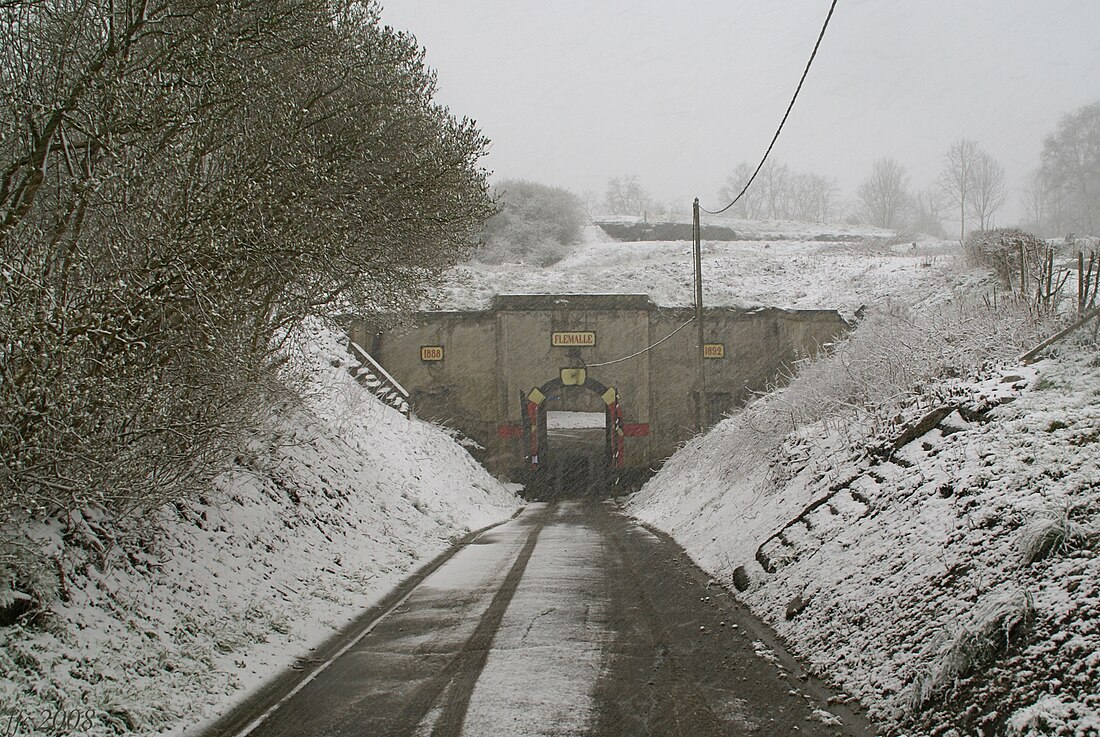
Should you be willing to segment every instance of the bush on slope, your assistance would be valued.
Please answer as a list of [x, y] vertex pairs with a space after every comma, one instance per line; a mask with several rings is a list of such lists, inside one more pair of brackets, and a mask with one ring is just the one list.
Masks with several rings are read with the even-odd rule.
[[573, 193], [565, 189], [529, 181], [512, 179], [503, 181], [492, 189], [500, 209], [486, 222], [482, 237], [483, 243], [475, 255], [476, 259], [486, 264], [521, 263], [544, 267], [559, 262], [579, 241], [587, 218], [582, 200]]
[[95, 504], [122, 516], [197, 497], [208, 478], [200, 472], [231, 457], [251, 428], [282, 330], [310, 316], [409, 309], [426, 297], [442, 270], [461, 261], [491, 209], [480, 159], [488, 144], [470, 121], [457, 119], [433, 100], [436, 81], [413, 37], [382, 24], [378, 3], [286, 0], [235, 3], [231, 13], [214, 0], [150, 3], [144, 0], [56, 2], [0, 1], [0, 367], [0, 541], [10, 528]]

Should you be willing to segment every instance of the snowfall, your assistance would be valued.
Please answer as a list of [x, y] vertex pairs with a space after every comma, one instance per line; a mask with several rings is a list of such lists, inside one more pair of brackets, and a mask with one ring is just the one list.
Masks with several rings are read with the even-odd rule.
[[[1067, 343], [1031, 366], [1020, 366], [1011, 353], [955, 375], [929, 378], [910, 400], [795, 423], [760, 425], [800, 396], [798, 382], [762, 398], [684, 446], [624, 508], [644, 523], [668, 531], [715, 580], [726, 584], [816, 672], [866, 709], [887, 735], [1100, 735], [1100, 524], [1100, 363], [1094, 348]], [[347, 372], [353, 362], [335, 331], [315, 325], [301, 357], [312, 379], [303, 404], [273, 412], [270, 426], [222, 476], [211, 496], [163, 509], [154, 521], [107, 532], [95, 513], [26, 530], [27, 541], [59, 562], [67, 588], [46, 620], [0, 628], [0, 707], [32, 715], [93, 709], [100, 717], [80, 734], [189, 735], [272, 678], [308, 661], [310, 653], [421, 566], [469, 532], [509, 519], [522, 503], [513, 489], [492, 478], [440, 427], [405, 417], [374, 399]], [[968, 310], [962, 296], [993, 292], [989, 275], [963, 261], [957, 244], [863, 229], [782, 223], [735, 223], [747, 240], [705, 244], [703, 267], [708, 304], [839, 309], [845, 316]], [[691, 246], [683, 242], [614, 243], [591, 228], [583, 244], [552, 268], [469, 263], [452, 270], [434, 308], [484, 309], [496, 293], [646, 292], [660, 305], [691, 303]], [[807, 366], [807, 382], [847, 370], [842, 349], [827, 362]]]

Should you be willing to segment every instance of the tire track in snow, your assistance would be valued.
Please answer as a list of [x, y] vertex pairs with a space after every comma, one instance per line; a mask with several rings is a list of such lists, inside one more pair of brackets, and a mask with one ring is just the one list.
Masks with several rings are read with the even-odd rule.
[[506, 735], [510, 737], [575, 737], [591, 735], [592, 716], [595, 710], [595, 689], [606, 656], [605, 647], [612, 635], [606, 626], [608, 583], [606, 544], [590, 523], [591, 504], [577, 500], [561, 502], [554, 520], [543, 531], [524, 576], [492, 644], [492, 650], [474, 690], [462, 732], [463, 737]]
[[458, 653], [443, 670], [420, 687], [397, 718], [394, 725], [395, 734], [412, 734], [431, 713], [441, 697], [446, 693], [446, 699], [430, 733], [432, 737], [458, 737], [478, 678], [486, 663], [492, 642], [526, 568], [549, 515], [549, 508], [540, 514], [519, 554], [474, 631]]

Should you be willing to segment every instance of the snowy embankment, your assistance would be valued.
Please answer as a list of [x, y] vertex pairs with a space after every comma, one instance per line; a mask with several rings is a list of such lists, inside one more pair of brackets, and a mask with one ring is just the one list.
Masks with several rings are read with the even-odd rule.
[[[1100, 735], [1100, 559], [1100, 362], [1094, 349], [1066, 347], [1062, 354], [1026, 368], [982, 361], [983, 349], [974, 348], [975, 366], [949, 358], [916, 372], [974, 377], [924, 380], [908, 398], [894, 399], [893, 387], [860, 387], [858, 382], [951, 347], [934, 336], [893, 337], [887, 321], [860, 348], [857, 331], [849, 350], [807, 368], [809, 375], [730, 418], [684, 448], [628, 503], [629, 512], [673, 535], [701, 566], [742, 591], [738, 596], [777, 631], [820, 675], [863, 702], [889, 735]], [[878, 391], [882, 402], [854, 411], [811, 411], [790, 426], [784, 420], [813, 397], [834, 396], [857, 407]], [[964, 352], [968, 348], [952, 325], [945, 331]]]
[[465, 533], [509, 518], [518, 507], [518, 500], [437, 427], [401, 416], [358, 386], [346, 371], [350, 361], [335, 333], [317, 328], [304, 344], [302, 362], [308, 384], [304, 403], [274, 411], [264, 434], [218, 479], [214, 493], [161, 510], [154, 519], [109, 530], [93, 514], [39, 526], [27, 534], [64, 572], [64, 600], [56, 602], [47, 621], [0, 628], [0, 706], [38, 721], [56, 711], [94, 715], [71, 733], [102, 736], [130, 729], [139, 734], [180, 733], [218, 713], [265, 679], [283, 671], [389, 591], [415, 567], [441, 552]]
[[[929, 303], [951, 295], [951, 289], [989, 280], [987, 272], [967, 266], [956, 242], [929, 240], [899, 243], [887, 232], [864, 228], [779, 223], [745, 233], [754, 240], [704, 242], [702, 254], [706, 305], [712, 306], [835, 309], [848, 316], [864, 305], [880, 305], [891, 300], [909, 300], [915, 295]], [[589, 227], [587, 240], [560, 262], [541, 269], [522, 264], [484, 264], [473, 261], [450, 270], [438, 306], [443, 309], [486, 309], [498, 293], [646, 293], [660, 306], [688, 306], [694, 302], [692, 245], [685, 241], [614, 242]]]

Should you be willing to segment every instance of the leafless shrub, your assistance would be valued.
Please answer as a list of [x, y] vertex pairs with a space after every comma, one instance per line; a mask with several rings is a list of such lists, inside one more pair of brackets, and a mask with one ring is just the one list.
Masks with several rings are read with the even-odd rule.
[[995, 229], [972, 231], [963, 244], [964, 251], [971, 264], [992, 269], [1005, 288], [1009, 288], [1019, 273], [1019, 255], [1021, 247], [1027, 252], [1036, 254], [1046, 246], [1045, 242], [1030, 233], [1016, 229]]
[[1068, 269], [1059, 268], [1055, 261], [1055, 248], [1032, 234], [1018, 229], [975, 230], [965, 240], [964, 249], [970, 262], [992, 269], [1004, 287], [1010, 291], [1017, 291], [1023, 298], [1033, 300], [1036, 307], [1048, 310], [1055, 308], [1070, 274]]
[[1068, 504], [1050, 509], [1024, 525], [1020, 532], [1017, 544], [1024, 564], [1029, 564], [1039, 561], [1053, 555], [1088, 544], [1097, 533], [1073, 519], [1074, 508]]
[[992, 661], [1012, 645], [1024, 637], [1035, 616], [1034, 603], [1030, 593], [1020, 588], [993, 592], [976, 605], [965, 623], [935, 639], [921, 656], [928, 664], [912, 683], [908, 705], [915, 711], [924, 708], [929, 702], [953, 689], [959, 680]]
[[[768, 393], [735, 416], [730, 442], [741, 449], [728, 464], [747, 464], [761, 458], [776, 458], [789, 434], [802, 427], [823, 421], [850, 438], [850, 446], [861, 447], [859, 435], [887, 428], [897, 414], [915, 403], [930, 403], [944, 399], [934, 395], [944, 378], [972, 376], [991, 365], [1012, 361], [1044, 332], [1044, 321], [1025, 304], [1018, 302], [991, 304], [960, 302], [918, 314], [900, 305], [867, 315], [848, 336], [829, 351], [803, 360]], [[776, 460], [777, 470], [792, 466], [788, 462]]]
[[494, 187], [493, 193], [498, 199], [498, 211], [486, 223], [482, 237], [484, 242], [475, 255], [477, 259], [485, 263], [523, 262], [543, 267], [560, 261], [578, 241], [587, 218], [582, 200], [574, 194], [565, 189], [522, 180], [506, 180]]

